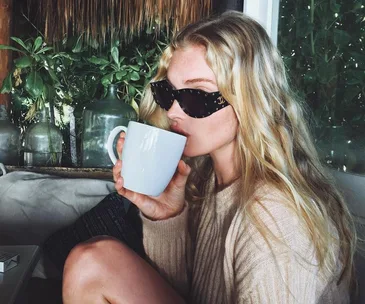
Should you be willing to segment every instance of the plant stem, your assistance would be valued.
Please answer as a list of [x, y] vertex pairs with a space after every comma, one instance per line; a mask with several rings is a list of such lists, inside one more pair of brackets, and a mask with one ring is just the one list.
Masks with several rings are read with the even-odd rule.
[[22, 14], [24, 18], [28, 21], [37, 32], [42, 36], [43, 40], [45, 40], [45, 37], [43, 33], [33, 24], [27, 16], [23, 13], [24, 14]]

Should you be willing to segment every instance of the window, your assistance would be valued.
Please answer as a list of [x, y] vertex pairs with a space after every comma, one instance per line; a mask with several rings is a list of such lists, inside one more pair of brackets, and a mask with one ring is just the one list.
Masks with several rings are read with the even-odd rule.
[[[278, 46], [283, 56], [292, 84], [308, 105], [311, 113], [310, 123], [319, 153], [322, 161], [332, 168], [343, 171], [365, 174], [365, 57], [364, 53], [365, 43], [365, 8], [361, 0], [296, 0], [259, 0], [257, 1], [246, 1], [244, 11], [261, 22]], [[278, 22], [278, 32], [274, 31]]]

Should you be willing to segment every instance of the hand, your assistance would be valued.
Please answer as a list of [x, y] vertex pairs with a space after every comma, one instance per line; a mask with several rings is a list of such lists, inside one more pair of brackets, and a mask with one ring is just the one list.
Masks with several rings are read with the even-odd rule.
[[[122, 161], [119, 159], [113, 169], [113, 178], [115, 182], [115, 188], [119, 194], [125, 197], [138, 207], [144, 215], [152, 220], [164, 220], [176, 216], [183, 211], [185, 200], [185, 187], [188, 176], [190, 173], [191, 169], [184, 161], [180, 160], [174, 176], [163, 193], [157, 197], [153, 197], [141, 194], [128, 190], [123, 187], [124, 182], [121, 176]], [[122, 132], [117, 143], [117, 151], [119, 155], [121, 155], [124, 143], [125, 133]]]

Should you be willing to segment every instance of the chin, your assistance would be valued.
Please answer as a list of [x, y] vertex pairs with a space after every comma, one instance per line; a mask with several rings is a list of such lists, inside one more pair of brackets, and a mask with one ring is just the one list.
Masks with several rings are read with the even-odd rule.
[[189, 158], [196, 157], [205, 155], [209, 154], [205, 152], [200, 149], [192, 149], [188, 146], [187, 145], [183, 153], [183, 155], [186, 157], [191, 157]]

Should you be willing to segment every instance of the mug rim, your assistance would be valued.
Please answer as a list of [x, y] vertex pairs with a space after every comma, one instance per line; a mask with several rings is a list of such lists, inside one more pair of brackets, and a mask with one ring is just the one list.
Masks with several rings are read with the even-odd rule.
[[132, 121], [132, 120], [128, 123], [130, 124], [134, 124], [150, 127], [157, 130], [170, 135], [175, 135], [185, 139], [187, 139], [187, 137], [181, 134], [173, 132], [174, 131], [171, 131], [156, 127], [155, 126], [144, 123], [143, 123], [136, 121]]

